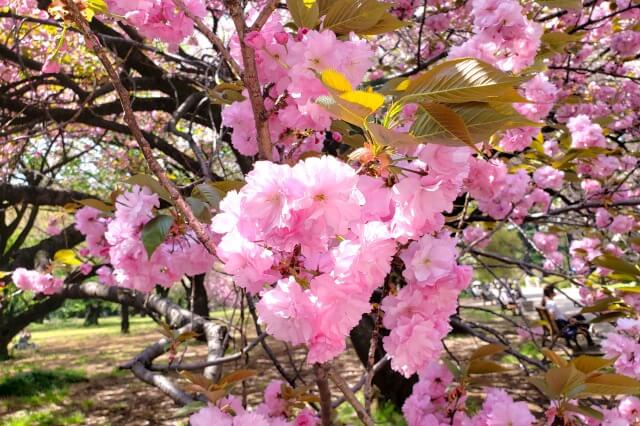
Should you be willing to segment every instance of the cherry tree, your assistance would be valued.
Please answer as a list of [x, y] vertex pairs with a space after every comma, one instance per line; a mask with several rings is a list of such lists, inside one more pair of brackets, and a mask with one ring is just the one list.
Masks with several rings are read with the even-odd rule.
[[[177, 403], [192, 407], [191, 425], [333, 424], [334, 408], [350, 403], [363, 424], [372, 424], [373, 386], [400, 409], [409, 425], [636, 424], [640, 419], [640, 329], [638, 287], [638, 152], [640, 96], [640, 5], [637, 1], [359, 0], [316, 1], [120, 0], [0, 1], [0, 123], [0, 235], [2, 286], [0, 350], [26, 325], [60, 306], [66, 298], [107, 300], [148, 311], [164, 325], [166, 335], [126, 365], [136, 377], [162, 390]], [[480, 308], [459, 303], [474, 275], [488, 277], [516, 303], [505, 269], [552, 283], [578, 287], [582, 311], [614, 326], [602, 341], [603, 356], [563, 357], [543, 347], [544, 361], [525, 354], [513, 339], [484, 324], [462, 318], [460, 310]], [[204, 281], [216, 292], [237, 294], [253, 320], [257, 338], [225, 356], [233, 326], [210, 319]], [[225, 371], [225, 365], [242, 358], [260, 344], [281, 378], [267, 385], [261, 405], [247, 406], [230, 392], [231, 385], [254, 374], [247, 370]], [[526, 402], [514, 400], [506, 388], [484, 387], [481, 404], [473, 406], [471, 389], [480, 385], [479, 376], [504, 371], [491, 357], [504, 353], [514, 356], [542, 404], [534, 416]], [[295, 365], [273, 353], [266, 337], [305, 348], [307, 367], [314, 371], [315, 387], [303, 385]], [[346, 349], [349, 338], [363, 365], [362, 378], [356, 385], [347, 383], [333, 363]], [[485, 342], [464, 360], [454, 356], [443, 343], [454, 327]], [[197, 337], [207, 341], [207, 358], [197, 363], [181, 360], [175, 348]], [[520, 312], [513, 318], [487, 311], [508, 321], [523, 338], [539, 342], [536, 326]], [[192, 300], [188, 310], [166, 299], [166, 290], [188, 280]], [[499, 250], [504, 233], [516, 239], [523, 250]], [[45, 211], [49, 221], [45, 230], [34, 225]], [[168, 365], [155, 361], [169, 351]], [[175, 371], [189, 387], [177, 383]], [[363, 389], [364, 403], [354, 395]]]

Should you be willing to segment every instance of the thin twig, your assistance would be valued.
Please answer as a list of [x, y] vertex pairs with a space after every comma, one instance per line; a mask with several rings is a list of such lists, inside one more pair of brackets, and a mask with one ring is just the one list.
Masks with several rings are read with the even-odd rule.
[[327, 369], [327, 374], [329, 378], [342, 392], [347, 400], [355, 410], [359, 418], [365, 426], [372, 426], [375, 424], [366, 410], [358, 400], [355, 395], [351, 390], [345, 380], [337, 373], [331, 369]]
[[216, 246], [206, 229], [204, 224], [197, 219], [186, 201], [170, 179], [168, 178], [159, 162], [154, 157], [152, 148], [141, 131], [131, 105], [131, 100], [128, 92], [123, 85], [110, 60], [106, 51], [95, 34], [91, 30], [87, 21], [83, 16], [73, 0], [63, 0], [72, 21], [77, 25], [84, 37], [88, 47], [92, 49], [103, 65], [119, 97], [124, 113], [124, 118], [144, 156], [150, 168], [159, 180], [161, 184], [168, 192], [175, 206], [188, 222], [189, 226], [193, 229], [197, 237], [212, 255], [216, 253]]
[[331, 395], [328, 382], [327, 368], [324, 364], [316, 363], [314, 365], [314, 371], [320, 396], [321, 410], [321, 422], [322, 426], [332, 426], [332, 416]]

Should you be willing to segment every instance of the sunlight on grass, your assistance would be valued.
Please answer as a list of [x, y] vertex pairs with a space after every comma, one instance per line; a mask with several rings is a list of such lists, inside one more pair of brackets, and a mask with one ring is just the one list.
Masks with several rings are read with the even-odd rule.
[[[32, 341], [36, 343], [52, 339], [63, 339], [102, 335], [120, 335], [120, 318], [115, 316], [100, 318], [99, 325], [91, 326], [83, 326], [83, 319], [69, 319], [62, 321], [54, 321], [41, 324], [33, 324], [28, 328], [32, 335]], [[145, 331], [159, 327], [150, 317], [134, 317], [130, 319], [130, 327], [131, 333], [135, 333], [139, 331]]]
[[[406, 423], [402, 416], [395, 407], [394, 405], [388, 402], [382, 402], [380, 405], [375, 399], [371, 407], [372, 411], [372, 416], [376, 425], [387, 426], [406, 426]], [[361, 426], [363, 423], [359, 420], [355, 411], [349, 403], [345, 402], [337, 408], [337, 420], [342, 424], [353, 426]], [[364, 402], [363, 392], [361, 391], [356, 394], [357, 399], [363, 404]]]
[[47, 426], [55, 426], [76, 425], [83, 424], [85, 419], [84, 415], [79, 410], [69, 414], [53, 412], [55, 411], [44, 410], [42, 411], [22, 413], [0, 421], [0, 426], [30, 426], [34, 425]]

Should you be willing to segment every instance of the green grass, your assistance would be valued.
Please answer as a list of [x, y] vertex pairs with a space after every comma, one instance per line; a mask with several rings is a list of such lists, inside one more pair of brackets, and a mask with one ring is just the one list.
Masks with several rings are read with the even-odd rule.
[[[406, 426], [406, 423], [401, 414], [392, 403], [386, 402], [378, 403], [374, 400], [372, 407], [372, 416], [375, 424], [383, 426]], [[345, 402], [337, 408], [337, 419], [340, 424], [355, 426], [360, 426], [364, 424], [359, 420], [355, 411], [353, 408], [348, 402]], [[356, 394], [357, 399], [364, 405], [364, 399], [363, 394], [361, 391]]]
[[44, 426], [54, 426], [77, 425], [83, 424], [85, 419], [84, 415], [79, 410], [69, 414], [67, 413], [60, 413], [48, 410], [24, 413], [23, 413], [0, 421], [0, 426], [31, 426], [35, 425]]
[[58, 390], [69, 384], [81, 382], [86, 380], [86, 376], [84, 372], [60, 368], [52, 370], [35, 369], [28, 371], [19, 372], [12, 375], [5, 376], [0, 379], [0, 398], [13, 397], [27, 398], [36, 396], [47, 391]]

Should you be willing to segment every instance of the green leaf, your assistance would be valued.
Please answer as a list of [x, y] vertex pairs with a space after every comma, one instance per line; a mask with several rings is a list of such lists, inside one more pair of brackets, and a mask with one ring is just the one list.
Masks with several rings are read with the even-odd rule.
[[444, 62], [413, 78], [406, 80], [408, 84], [400, 83], [398, 91], [403, 97], [401, 101], [411, 95], [410, 100], [417, 97], [426, 98], [434, 102], [449, 103], [482, 102], [528, 102], [513, 88], [528, 79], [509, 75], [486, 63], [472, 58], [462, 58]]
[[178, 409], [175, 414], [175, 418], [179, 418], [188, 416], [200, 410], [206, 406], [205, 402], [198, 401], [194, 401]]
[[192, 197], [200, 199], [208, 203], [211, 208], [218, 209], [220, 202], [224, 196], [224, 193], [218, 189], [214, 187], [208, 183], [202, 183], [197, 185], [196, 185], [192, 192]]
[[146, 186], [153, 192], [157, 194], [161, 198], [170, 203], [172, 203], [171, 197], [166, 189], [154, 178], [148, 175], [144, 174], [136, 174], [127, 180], [126, 183], [132, 185]]
[[609, 254], [604, 254], [599, 256], [592, 260], [592, 263], [598, 266], [602, 267], [624, 274], [629, 274], [635, 276], [640, 276], [640, 270], [637, 266], [627, 262], [613, 255]]
[[503, 352], [507, 347], [501, 344], [487, 344], [477, 349], [472, 353], [470, 358], [471, 360], [478, 359], [486, 357]]
[[443, 356], [442, 360], [445, 364], [456, 380], [459, 380], [461, 376], [461, 371], [458, 365], [456, 364], [451, 360]]
[[172, 216], [164, 215], [158, 215], [147, 223], [144, 226], [141, 233], [142, 242], [147, 252], [149, 259], [157, 247], [161, 245], [169, 234], [171, 228], [174, 223], [174, 219]]
[[190, 207], [193, 213], [200, 221], [210, 224], [212, 218], [211, 211], [211, 207], [208, 203], [197, 198], [191, 197], [187, 197], [186, 200]]
[[373, 27], [382, 20], [383, 16], [390, 5], [387, 3], [381, 3], [376, 0], [335, 0], [329, 8], [323, 22], [323, 28], [328, 29], [339, 35], [344, 35], [353, 31], [357, 34], [363, 34], [362, 31], [365, 31]]
[[306, 28], [313, 29], [317, 25], [319, 18], [319, 6], [317, 2], [307, 2], [303, 0], [287, 0], [287, 5], [288, 9], [291, 14], [294, 21], [298, 28]]
[[[515, 112], [508, 114], [497, 110], [487, 103], [477, 102], [468, 102], [470, 103], [451, 104], [447, 106], [460, 117], [465, 125], [473, 144], [489, 141], [492, 135], [501, 130], [525, 126], [538, 126], [532, 122]], [[456, 137], [452, 137], [450, 132], [442, 127], [431, 115], [425, 112], [419, 112], [410, 132], [424, 143], [435, 143], [456, 146], [466, 145]]]

